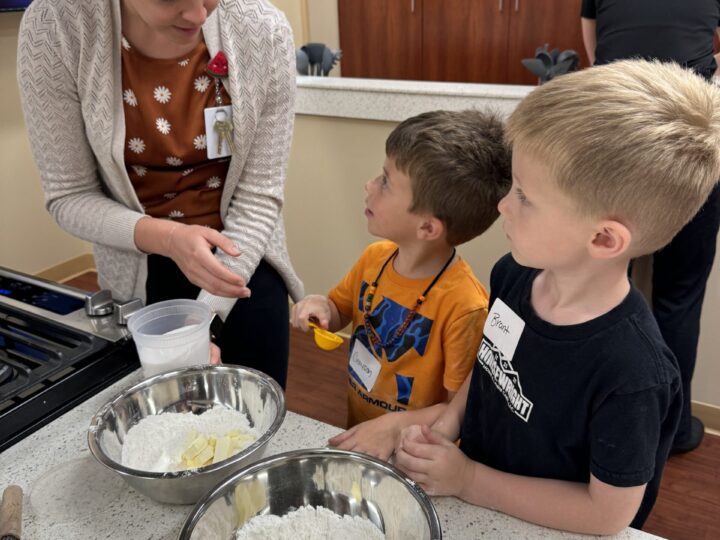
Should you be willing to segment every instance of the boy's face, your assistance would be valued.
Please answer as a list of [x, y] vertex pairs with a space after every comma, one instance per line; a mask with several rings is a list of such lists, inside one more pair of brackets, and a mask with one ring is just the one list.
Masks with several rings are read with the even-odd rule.
[[409, 211], [413, 198], [411, 180], [407, 175], [396, 168], [394, 159], [387, 157], [384, 162], [382, 173], [377, 177], [367, 182], [365, 187], [367, 195], [365, 200], [366, 206], [365, 212], [368, 222], [368, 230], [372, 235], [388, 239], [397, 243], [415, 239], [417, 229], [422, 221], [422, 217]]
[[520, 265], [541, 269], [553, 269], [577, 267], [588, 259], [588, 247], [594, 235], [593, 220], [581, 217], [576, 211], [574, 202], [562, 192], [553, 181], [547, 166], [521, 150], [513, 150], [512, 169], [513, 183], [511, 189], [497, 206], [503, 218], [503, 229], [510, 242], [513, 257]]

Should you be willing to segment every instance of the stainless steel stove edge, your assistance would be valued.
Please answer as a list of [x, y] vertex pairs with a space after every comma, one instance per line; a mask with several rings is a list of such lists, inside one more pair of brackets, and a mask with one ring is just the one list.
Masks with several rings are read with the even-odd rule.
[[[60, 315], [44, 309], [0, 295], [0, 306], [5, 305], [40, 317], [107, 340], [113, 342], [119, 342], [130, 338], [130, 333], [125, 326], [118, 325], [114, 314], [96, 317], [88, 317], [83, 307], [65, 315]], [[72, 287], [53, 282], [0, 266], [0, 276], [12, 279], [17, 279], [48, 290], [57, 292], [83, 300], [91, 293]]]

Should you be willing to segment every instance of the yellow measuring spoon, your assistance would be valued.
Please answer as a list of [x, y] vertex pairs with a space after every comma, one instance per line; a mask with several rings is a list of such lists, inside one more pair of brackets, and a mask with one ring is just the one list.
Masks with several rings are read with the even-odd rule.
[[309, 322], [308, 325], [314, 329], [314, 339], [317, 346], [322, 349], [328, 351], [334, 350], [343, 343], [343, 338], [336, 334], [322, 328], [313, 322]]

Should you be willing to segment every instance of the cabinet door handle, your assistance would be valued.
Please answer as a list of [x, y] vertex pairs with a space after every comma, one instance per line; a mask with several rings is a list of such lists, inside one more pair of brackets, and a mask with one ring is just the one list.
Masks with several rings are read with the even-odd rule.
[[502, 12], [503, 10], [503, 0], [499, 0], [499, 12]]
[[414, 13], [415, 11], [415, 0], [411, 0], [411, 13]]
[[519, 11], [519, 0], [515, 0], [514, 11], [517, 12]]

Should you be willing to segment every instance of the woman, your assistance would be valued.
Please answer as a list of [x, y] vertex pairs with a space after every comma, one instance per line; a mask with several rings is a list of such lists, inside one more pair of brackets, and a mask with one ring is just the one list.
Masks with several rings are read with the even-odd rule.
[[23, 109], [33, 152], [41, 177], [48, 211], [67, 232], [93, 243], [100, 285], [111, 290], [116, 299], [144, 298], [150, 303], [171, 298], [199, 298], [226, 321], [220, 343], [224, 361], [257, 367], [285, 385], [288, 350], [288, 291], [295, 300], [303, 297], [302, 285], [291, 266], [286, 247], [281, 207], [292, 129], [295, 82], [293, 36], [284, 16], [264, 0], [191, 0], [189, 0], [36, 0], [25, 13], [19, 34], [18, 73]]

